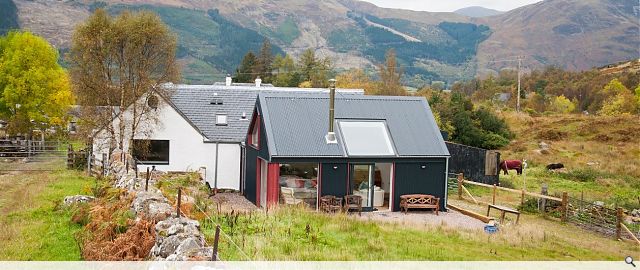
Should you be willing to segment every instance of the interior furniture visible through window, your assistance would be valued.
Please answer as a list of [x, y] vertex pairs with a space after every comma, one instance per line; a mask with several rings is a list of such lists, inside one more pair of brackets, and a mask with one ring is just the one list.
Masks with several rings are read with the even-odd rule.
[[133, 156], [142, 164], [165, 165], [169, 165], [170, 140], [133, 140]]

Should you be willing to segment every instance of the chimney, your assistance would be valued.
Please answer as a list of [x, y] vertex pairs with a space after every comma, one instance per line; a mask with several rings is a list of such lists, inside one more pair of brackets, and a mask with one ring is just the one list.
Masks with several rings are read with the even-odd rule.
[[336, 144], [337, 142], [336, 136], [334, 130], [334, 123], [335, 115], [334, 117], [335, 105], [335, 92], [336, 80], [334, 79], [330, 79], [332, 80], [329, 80], [330, 85], [329, 90], [330, 97], [329, 102], [329, 129], [327, 134], [325, 137], [327, 144]]
[[261, 82], [262, 82], [261, 78], [258, 76], [255, 80], [255, 85], [256, 87], [260, 87], [261, 86]]
[[226, 78], [225, 79], [225, 85], [227, 86], [231, 86], [232, 84], [232, 76], [231, 78], [230, 74], [227, 74]]

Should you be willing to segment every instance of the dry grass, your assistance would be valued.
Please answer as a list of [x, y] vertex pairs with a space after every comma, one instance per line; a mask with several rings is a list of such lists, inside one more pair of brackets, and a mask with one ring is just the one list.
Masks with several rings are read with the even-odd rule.
[[[604, 116], [560, 115], [534, 117], [524, 114], [519, 114], [511, 112], [504, 112], [503, 115], [511, 128], [517, 135], [515, 140], [502, 151], [502, 157], [506, 159], [526, 159], [534, 165], [544, 166], [549, 163], [562, 163], [569, 168], [592, 167], [596, 169], [616, 174], [640, 177], [640, 118], [632, 115], [612, 117]], [[541, 140], [550, 145], [551, 149], [549, 154], [539, 154], [535, 150], [539, 149], [538, 144]]]

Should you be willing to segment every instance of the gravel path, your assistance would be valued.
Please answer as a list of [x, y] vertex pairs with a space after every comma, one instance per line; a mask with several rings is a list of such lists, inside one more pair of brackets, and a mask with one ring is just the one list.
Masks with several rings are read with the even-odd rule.
[[209, 198], [216, 204], [219, 204], [220, 210], [222, 212], [229, 212], [233, 211], [238, 212], [251, 212], [257, 210], [258, 208], [239, 193], [219, 193]]
[[484, 228], [485, 223], [476, 219], [467, 216], [453, 210], [449, 210], [448, 212], [440, 212], [438, 216], [429, 211], [411, 211], [407, 214], [399, 212], [380, 211], [372, 212], [363, 212], [361, 217], [361, 219], [378, 221], [399, 223], [407, 225], [429, 225], [438, 226], [442, 225], [455, 228], [475, 230]]

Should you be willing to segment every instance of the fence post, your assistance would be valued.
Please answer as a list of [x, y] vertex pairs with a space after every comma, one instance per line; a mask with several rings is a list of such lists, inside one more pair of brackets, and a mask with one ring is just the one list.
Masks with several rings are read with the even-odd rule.
[[524, 188], [521, 192], [521, 206], [524, 206], [525, 202], [525, 192]]
[[622, 237], [622, 231], [623, 213], [623, 208], [619, 207], [617, 207], [616, 216], [616, 239], [621, 239]]
[[[546, 215], [546, 198], [541, 198], [539, 201], [539, 211], [543, 213], [543, 215]], [[541, 194], [546, 196], [547, 194], [548, 196], [548, 187], [546, 183], [542, 185], [541, 190]]]
[[177, 218], [180, 218], [181, 214], [180, 208], [181, 204], [181, 188], [178, 188], [178, 192], [177, 205], [177, 210], [176, 208], [177, 214]]
[[71, 144], [68, 144], [67, 151], [67, 169], [71, 169], [73, 161], [73, 149]]
[[218, 255], [218, 247], [220, 232], [220, 226], [218, 225], [216, 225], [216, 229], [215, 233], [213, 249], [212, 256], [212, 261], [217, 261], [219, 260]]
[[492, 204], [494, 204], [495, 206], [496, 202], [496, 198], [497, 188], [496, 184], [493, 184], [493, 189]]
[[148, 185], [150, 177], [150, 171], [149, 167], [147, 167], [146, 176], [145, 187], [145, 191], [148, 191]]
[[462, 199], [462, 187], [464, 179], [463, 177], [463, 173], [459, 173], [457, 177], [458, 185], [458, 199]]
[[565, 222], [567, 221], [568, 207], [568, 194], [567, 192], [563, 192], [562, 197], [562, 208], [561, 219], [564, 223]]
[[107, 163], [107, 155], [106, 153], [102, 153], [102, 176], [105, 176], [106, 175], [107, 167], [106, 169]]

